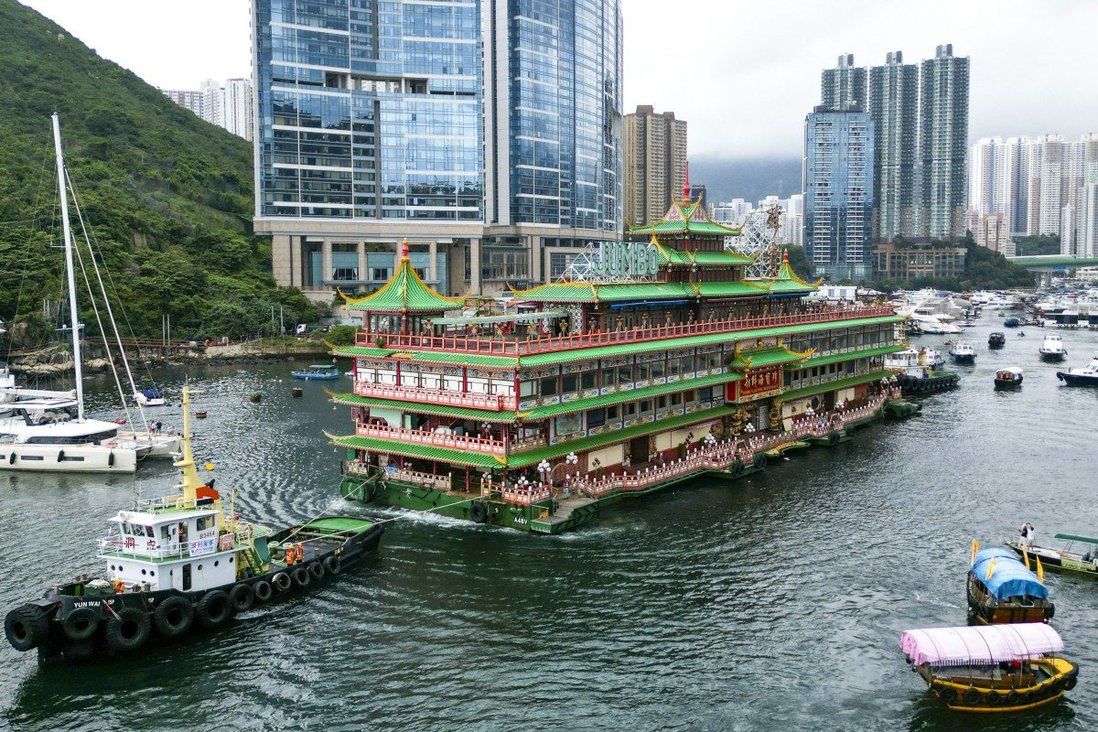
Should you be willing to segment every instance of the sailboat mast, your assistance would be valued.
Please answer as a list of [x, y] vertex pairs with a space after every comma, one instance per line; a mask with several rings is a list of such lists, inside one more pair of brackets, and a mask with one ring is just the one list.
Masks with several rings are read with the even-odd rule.
[[78, 420], [83, 421], [85, 417], [84, 407], [80, 345], [80, 331], [77, 305], [73, 255], [72, 237], [69, 219], [65, 172], [58, 115], [55, 113], [51, 115], [53, 131], [60, 202], [69, 296], [71, 330], [75, 375], [75, 385], [78, 409]]

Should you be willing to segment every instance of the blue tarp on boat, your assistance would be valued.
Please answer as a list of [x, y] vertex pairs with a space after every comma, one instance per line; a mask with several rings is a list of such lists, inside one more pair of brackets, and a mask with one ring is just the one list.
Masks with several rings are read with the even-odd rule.
[[[1037, 578], [1016, 556], [1013, 551], [1002, 548], [989, 548], [978, 552], [970, 572], [977, 577], [998, 600], [1020, 596], [1027, 596], [1044, 599], [1048, 597], [1048, 589]], [[989, 565], [993, 559], [995, 564], [991, 577], [987, 577]]]

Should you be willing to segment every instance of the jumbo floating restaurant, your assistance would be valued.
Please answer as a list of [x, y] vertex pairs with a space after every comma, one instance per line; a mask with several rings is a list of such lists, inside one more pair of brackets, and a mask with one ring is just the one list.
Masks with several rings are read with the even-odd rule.
[[354, 434], [329, 437], [348, 452], [340, 491], [347, 498], [414, 509], [540, 533], [558, 533], [593, 521], [607, 505], [701, 476], [738, 477], [764, 468], [768, 458], [793, 447], [841, 442], [853, 427], [909, 406], [899, 401], [883, 365], [884, 355], [904, 348], [901, 318], [887, 305], [817, 303], [806, 299], [818, 286], [798, 278], [785, 256], [771, 278], [745, 277], [755, 259], [725, 248], [725, 239], [739, 232], [710, 220], [700, 202], [675, 202], [662, 220], [629, 232], [634, 241], [603, 244], [590, 281], [558, 281], [518, 292], [506, 311], [461, 315], [466, 299], [445, 297], [422, 282], [405, 252], [393, 277], [375, 293], [346, 300], [364, 318], [354, 346], [333, 348], [334, 354], [355, 359], [353, 393], [331, 395], [336, 403], [351, 406]]

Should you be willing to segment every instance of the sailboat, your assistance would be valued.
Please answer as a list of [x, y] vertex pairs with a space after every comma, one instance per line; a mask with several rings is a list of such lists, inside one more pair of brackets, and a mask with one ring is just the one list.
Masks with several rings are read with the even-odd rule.
[[[81, 258], [71, 231], [66, 184], [67, 179], [61, 143], [59, 118], [54, 113], [52, 121], [64, 244], [75, 389], [70, 392], [20, 389], [10, 377], [0, 384], [0, 469], [46, 472], [134, 473], [140, 458], [148, 456], [170, 456], [179, 451], [179, 436], [144, 430], [120, 431], [118, 423], [86, 418], [85, 412], [76, 283], [76, 258]], [[107, 335], [81, 257], [82, 272], [106, 345]], [[120, 343], [110, 305], [103, 290], [108, 318]], [[112, 359], [108, 358], [121, 395], [121, 384]], [[101, 289], [103, 285], [93, 253], [92, 264]], [[131, 384], [132, 380], [124, 353], [119, 345]]]

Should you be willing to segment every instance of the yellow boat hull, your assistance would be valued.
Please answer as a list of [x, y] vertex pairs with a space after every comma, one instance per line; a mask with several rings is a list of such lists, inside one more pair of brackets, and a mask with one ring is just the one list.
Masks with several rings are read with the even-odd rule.
[[932, 692], [952, 710], [961, 712], [984, 713], [1018, 712], [1049, 704], [1062, 697], [1065, 692], [1074, 688], [1078, 673], [1077, 665], [1064, 658], [1046, 658], [1025, 662], [1034, 670], [1043, 671], [1044, 679], [1026, 686], [1006, 686], [1001, 682], [997, 685], [990, 683], [975, 683], [983, 680], [955, 681], [947, 677], [934, 676], [929, 669], [921, 668], [919, 672]]

